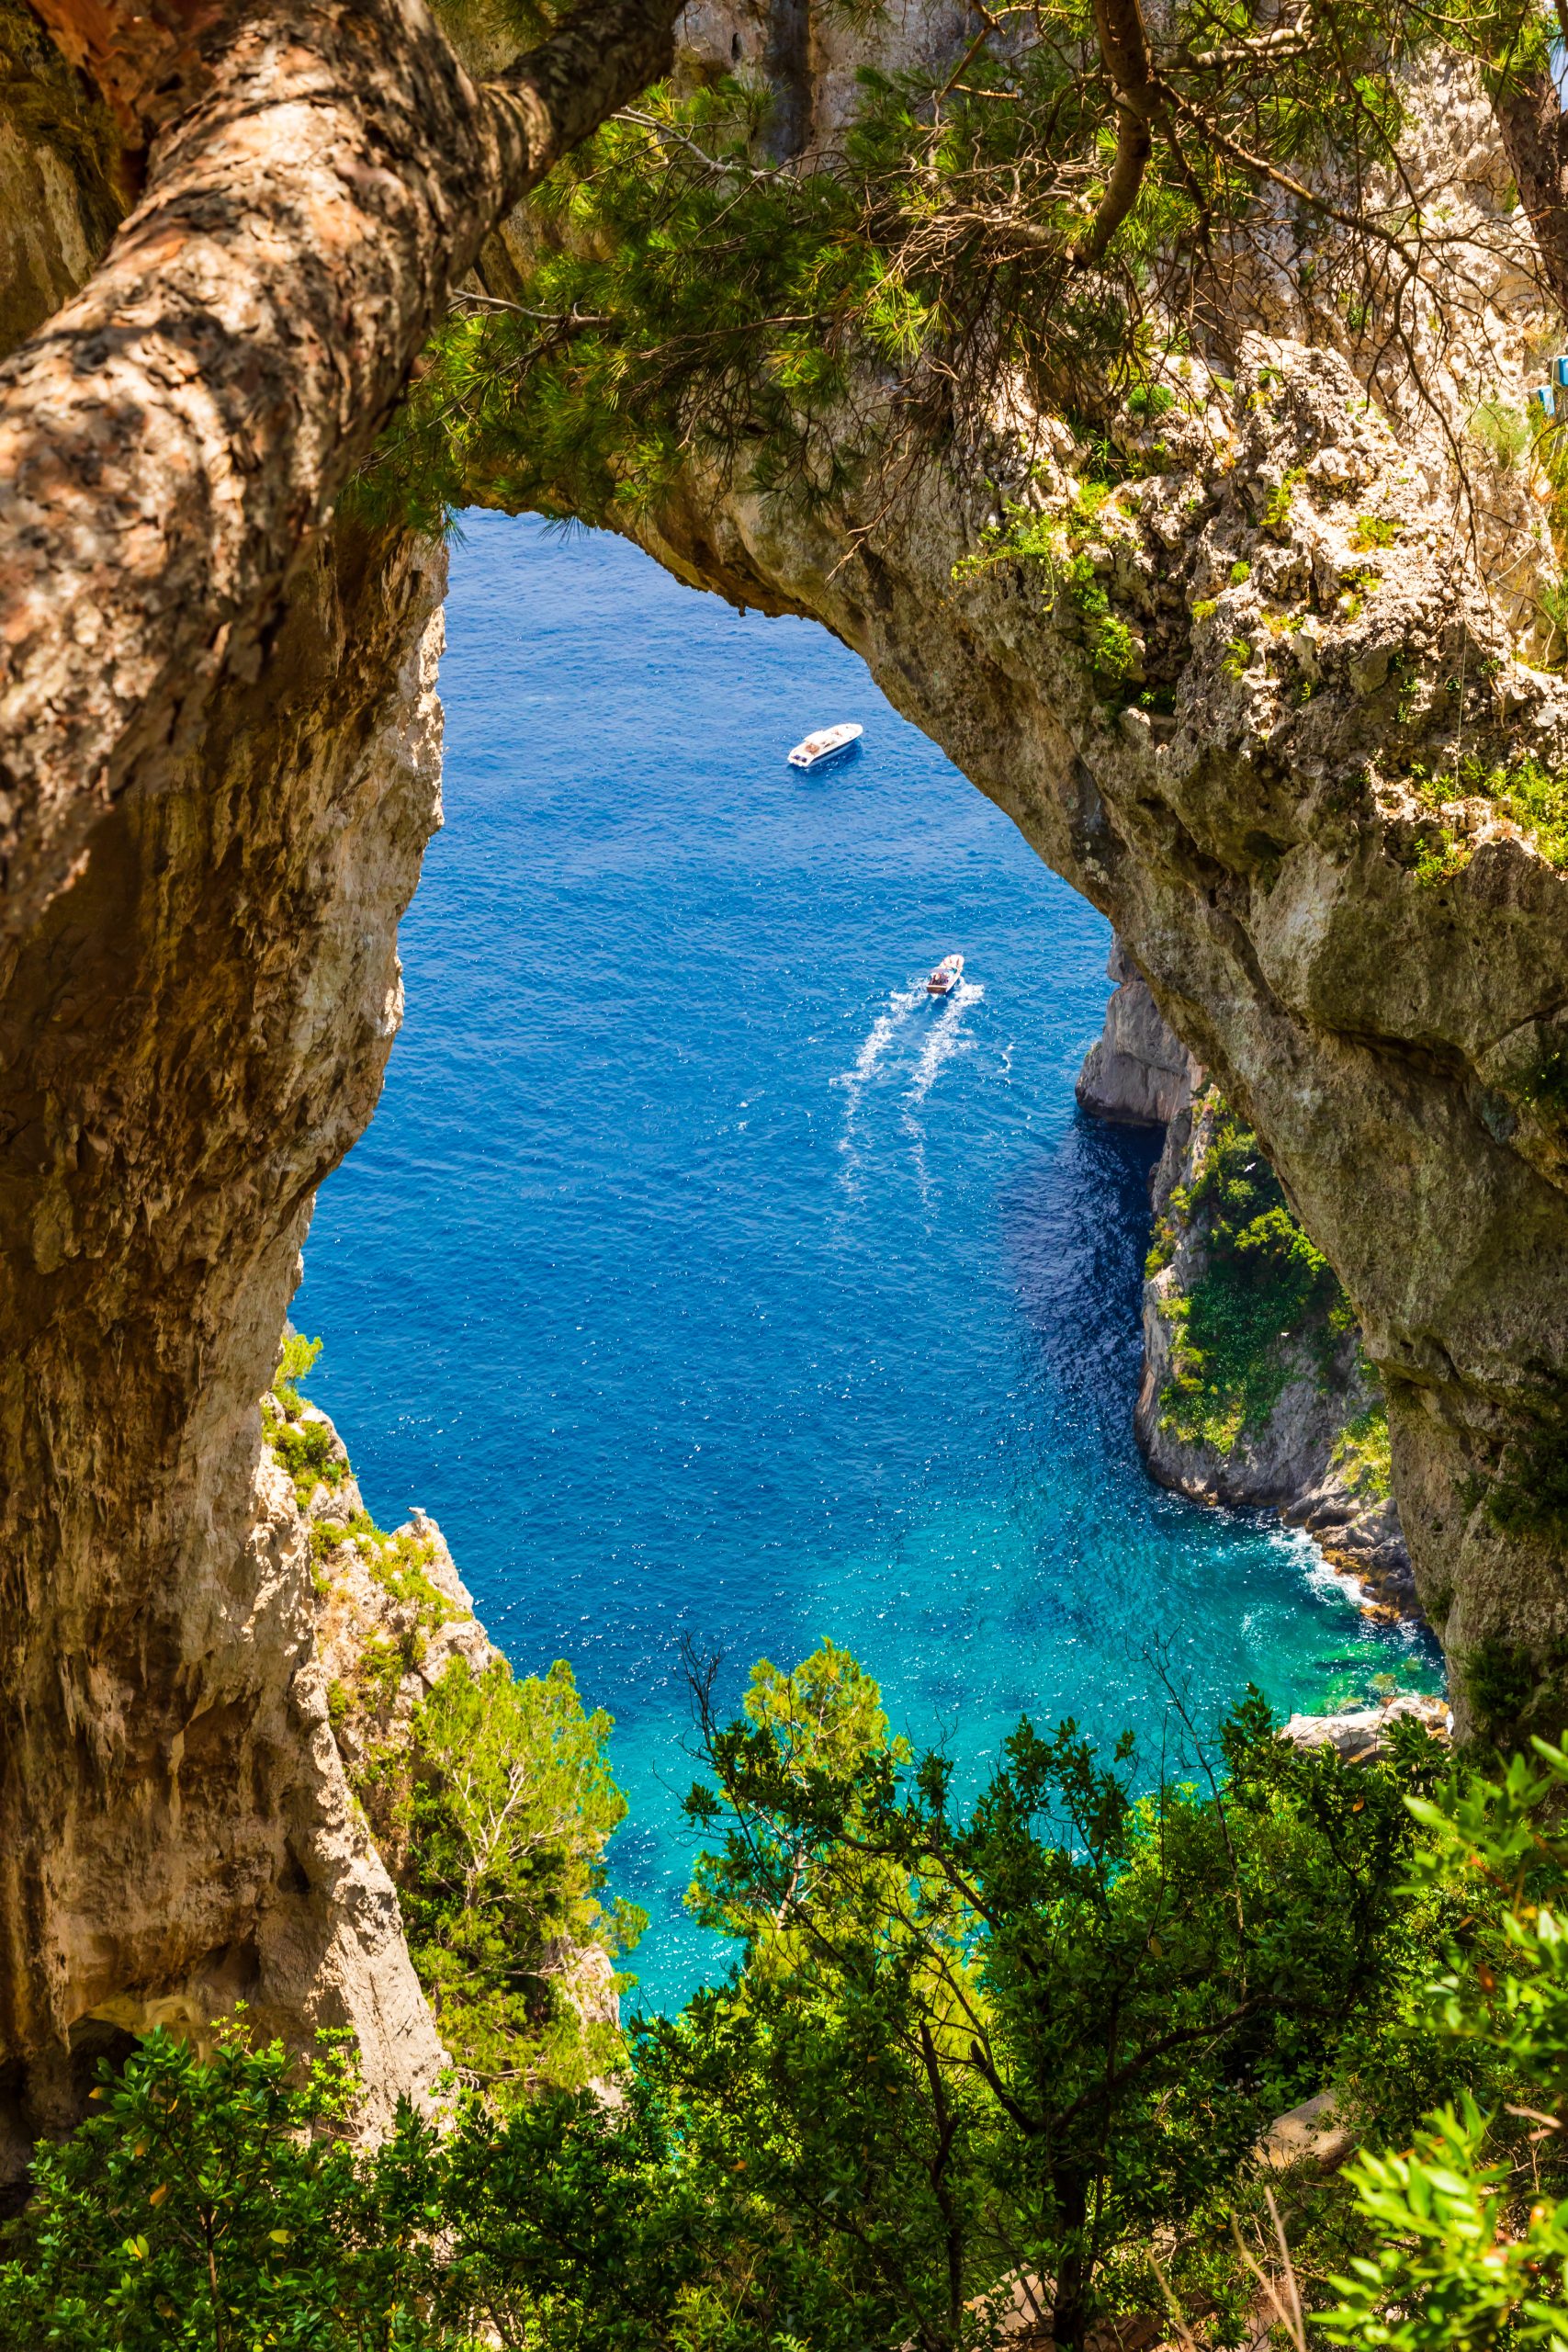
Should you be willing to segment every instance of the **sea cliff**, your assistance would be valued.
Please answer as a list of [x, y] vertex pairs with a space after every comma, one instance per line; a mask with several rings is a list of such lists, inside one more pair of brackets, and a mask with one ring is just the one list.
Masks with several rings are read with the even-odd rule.
[[1385, 1401], [1340, 1285], [1302, 1230], [1258, 1141], [1165, 1023], [1140, 974], [1118, 941], [1108, 971], [1117, 984], [1077, 1083], [1078, 1102], [1089, 1114], [1112, 1122], [1164, 1127], [1164, 1147], [1151, 1179], [1152, 1227], [1142, 1307], [1145, 1358], [1134, 1428], [1146, 1464], [1158, 1481], [1204, 1502], [1274, 1509], [1315, 1536], [1331, 1566], [1355, 1578], [1372, 1614], [1418, 1615], [1412, 1570], [1391, 1490]]

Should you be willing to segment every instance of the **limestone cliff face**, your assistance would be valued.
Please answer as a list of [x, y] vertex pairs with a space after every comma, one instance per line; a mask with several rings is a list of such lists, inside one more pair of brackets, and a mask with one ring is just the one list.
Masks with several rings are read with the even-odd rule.
[[[1568, 1141], [1553, 1079], [1568, 1034], [1568, 880], [1484, 778], [1530, 755], [1554, 775], [1568, 763], [1568, 698], [1560, 677], [1529, 667], [1530, 597], [1550, 566], [1535, 479], [1468, 431], [1483, 394], [1520, 399], [1527, 360], [1551, 333], [1507, 240], [1523, 234], [1487, 106], [1457, 66], [1413, 99], [1415, 184], [1464, 187], [1449, 217], [1476, 242], [1456, 255], [1481, 290], [1468, 335], [1414, 389], [1364, 384], [1327, 319], [1305, 311], [1283, 269], [1257, 285], [1254, 330], [1238, 332], [1235, 361], [1174, 363], [1167, 413], [1117, 423], [1123, 481], [1086, 502], [1089, 450], [1006, 386], [987, 430], [926, 457], [890, 496], [876, 479], [812, 508], [755, 492], [743, 470], [698, 460], [660, 508], [627, 526], [678, 575], [754, 607], [814, 615], [863, 656], [889, 697], [1014, 820], [1043, 857], [1110, 916], [1170, 1025], [1259, 1136], [1300, 1220], [1342, 1279], [1388, 1398], [1395, 1490], [1426, 1611], [1456, 1667], [1462, 1730], [1467, 1669], [1507, 1653], [1510, 1684], [1547, 1726], [1557, 1724], [1567, 1628]], [[1056, 565], [1008, 552], [1004, 497], [1058, 548]], [[1456, 448], [1481, 491], [1477, 539], [1461, 544]], [[1116, 622], [1128, 667], [1107, 687], [1102, 618]], [[1063, 591], [1064, 571], [1081, 557], [1106, 605]]]
[[0, 1512], [0, 2055], [13, 2149], [70, 2116], [95, 2046], [164, 2017], [209, 2017], [240, 1998], [290, 2034], [324, 2022], [355, 2029], [376, 2105], [428, 2079], [440, 2061], [434, 2031], [405, 1955], [393, 1890], [352, 1804], [314, 1656], [310, 1551], [263, 1445], [257, 1397], [269, 1379], [315, 1187], [368, 1119], [401, 1007], [393, 936], [439, 808], [439, 718], [433, 692], [444, 565], [428, 548], [337, 542], [305, 564], [265, 674], [227, 709], [220, 735], [190, 746], [185, 788], [116, 814], [96, 835], [85, 871], [0, 971], [1, 1418], [9, 1477]]
[[[243, 1997], [265, 2024], [297, 2036], [320, 2021], [355, 2029], [377, 2112], [431, 2078], [440, 2050], [403, 1945], [394, 1892], [349, 1793], [316, 1656], [310, 1548], [286, 1480], [263, 1447], [260, 1413], [315, 1188], [369, 1118], [400, 1010], [394, 933], [439, 812], [439, 711], [433, 693], [445, 570], [439, 552], [403, 538], [336, 536], [305, 556], [267, 659], [200, 738], [179, 745], [174, 788], [105, 820], [73, 884], [0, 960], [0, 2177], [15, 2177], [31, 2140], [77, 2113], [96, 2054], [162, 2018], [201, 2022]], [[85, 274], [113, 225], [112, 143], [101, 111], [20, 8], [0, 5], [0, 340], [28, 334]]]
[[1207, 1391], [1185, 1326], [1224, 1246], [1224, 1231], [1205, 1183], [1224, 1108], [1203, 1070], [1170, 1032], [1125, 949], [1115, 941], [1108, 970], [1117, 985], [1107, 1005], [1103, 1032], [1087, 1055], [1076, 1091], [1086, 1113], [1112, 1123], [1163, 1125], [1166, 1141], [1150, 1182], [1153, 1237], [1143, 1296], [1144, 1365], [1134, 1426], [1143, 1456], [1157, 1480], [1201, 1501], [1274, 1509], [1317, 1537], [1330, 1564], [1356, 1579], [1371, 1613], [1405, 1615], [1416, 1612], [1413, 1574], [1388, 1481], [1386, 1405], [1363, 1355], [1359, 1333], [1332, 1298], [1312, 1298], [1304, 1313], [1282, 1301], [1261, 1335], [1261, 1363], [1228, 1372], [1233, 1393]]
[[1224, 1109], [1216, 1090], [1206, 1086], [1172, 1117], [1152, 1185], [1155, 1238], [1142, 1300], [1145, 1363], [1134, 1422], [1138, 1442], [1156, 1478], [1199, 1499], [1235, 1506], [1269, 1506], [1315, 1536], [1331, 1564], [1358, 1580], [1377, 1613], [1417, 1614], [1410, 1560], [1390, 1489], [1385, 1402], [1364, 1357], [1360, 1332], [1332, 1299], [1313, 1298], [1303, 1313], [1281, 1306], [1263, 1340], [1262, 1359], [1232, 1396], [1204, 1395], [1201, 1367], [1192, 1365], [1188, 1319], [1224, 1247], [1212, 1204], [1202, 1193]]
[[1142, 977], [1120, 941], [1114, 940], [1107, 974], [1116, 984], [1107, 1006], [1102, 1033], [1086, 1057], [1075, 1090], [1079, 1105], [1092, 1116], [1114, 1124], [1165, 1126], [1190, 1103], [1203, 1077], [1200, 1065], [1168, 1028]]

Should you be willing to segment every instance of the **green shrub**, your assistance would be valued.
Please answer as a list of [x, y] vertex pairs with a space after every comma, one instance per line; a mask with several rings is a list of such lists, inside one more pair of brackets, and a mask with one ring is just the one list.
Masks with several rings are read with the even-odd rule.
[[1304, 467], [1288, 470], [1280, 483], [1270, 494], [1259, 521], [1259, 528], [1268, 536], [1282, 544], [1288, 542], [1294, 496], [1305, 478]]
[[288, 1422], [276, 1424], [270, 1433], [273, 1452], [293, 1481], [297, 1498], [303, 1508], [320, 1484], [333, 1491], [342, 1486], [348, 1473], [344, 1464], [333, 1456], [332, 1432], [324, 1422]]
[[1355, 1493], [1370, 1499], [1385, 1499], [1392, 1494], [1392, 1460], [1386, 1406], [1381, 1397], [1347, 1422], [1332, 1455], [1333, 1466], [1344, 1476]]
[[282, 1340], [279, 1364], [272, 1385], [272, 1393], [289, 1416], [297, 1416], [301, 1408], [302, 1401], [296, 1385], [297, 1382], [309, 1374], [321, 1352], [323, 1343], [320, 1336], [312, 1340], [287, 1328]]
[[1500, 466], [1510, 470], [1518, 466], [1529, 453], [1533, 436], [1529, 422], [1519, 410], [1499, 400], [1482, 401], [1469, 419], [1469, 430]]
[[[154, 2033], [72, 2141], [38, 2151], [33, 2200], [0, 2249], [0, 2352], [470, 2351], [479, 2342], [566, 2352], [982, 2352], [1005, 2341], [1021, 2281], [1033, 2281], [1035, 2333], [1073, 2352], [1174, 2302], [1183, 2340], [1215, 2347], [1245, 2341], [1260, 2293], [1247, 2253], [1283, 2288], [1278, 2224], [1317, 2339], [1404, 2352], [1506, 2352], [1568, 2343], [1568, 1755], [1536, 1742], [1538, 1763], [1478, 1776], [1406, 1724], [1386, 1759], [1357, 1767], [1282, 1743], [1255, 1693], [1222, 1726], [1217, 1751], [1141, 1773], [1129, 1739], [1100, 1754], [1067, 1723], [1047, 1736], [1022, 1721], [972, 1802], [957, 1801], [950, 1762], [891, 1736], [875, 1684], [829, 1644], [788, 1674], [761, 1664], [733, 1722], [696, 1686], [705, 1773], [687, 1807], [705, 1843], [689, 1900], [728, 1941], [728, 1973], [675, 2018], [635, 2020], [617, 2099], [544, 2086], [508, 2108], [469, 2099], [442, 2135], [407, 2113], [375, 2152], [346, 2136], [353, 2077], [333, 2053], [301, 2071], [228, 2029], [210, 2059]], [[534, 1826], [498, 1867], [514, 1889], [554, 1842], [597, 1743], [560, 1668], [549, 1701], [454, 1689], [438, 1711], [450, 1886], [488, 1874], [498, 1808], [522, 1755]], [[1326, 2085], [1364, 2150], [1338, 2177], [1307, 2165], [1261, 2182], [1253, 2146], [1270, 2117]], [[560, 1889], [517, 1898], [522, 1940], [549, 1932], [564, 1915]]]
[[1433, 1989], [1431, 2021], [1436, 2032], [1491, 2064], [1499, 2093], [1451, 2099], [1428, 2113], [1410, 2143], [1359, 2157], [1347, 2177], [1374, 2243], [1332, 2281], [1338, 2301], [1318, 2322], [1331, 2339], [1397, 2352], [1450, 2352], [1450, 2347], [1559, 2347], [1568, 2342], [1568, 2199], [1561, 2137], [1568, 2095], [1568, 1846], [1562, 1832], [1568, 1754], [1536, 1738], [1534, 1766], [1517, 1756], [1500, 1778], [1455, 1778], [1438, 1802], [1413, 1798], [1411, 1809], [1428, 1835], [1413, 1857], [1412, 1889], [1491, 1890], [1501, 1913], [1465, 1949], [1456, 1945]]
[[33, 2163], [33, 2198], [0, 2260], [0, 2348], [13, 2352], [247, 2352], [267, 2345], [330, 2352], [460, 2346], [458, 2335], [421, 2317], [437, 2269], [429, 2233], [435, 2149], [429, 2128], [404, 2109], [391, 2139], [372, 2154], [360, 2154], [348, 2135], [357, 2078], [332, 2036], [302, 2073], [279, 2045], [250, 2051], [243, 2017], [220, 2031], [209, 2059], [161, 2029], [144, 2040], [118, 2080], [103, 2067], [92, 2116], [62, 2145], [41, 2143]]
[[1218, 1104], [1203, 1162], [1193, 1182], [1172, 1196], [1175, 1213], [1201, 1224], [1202, 1268], [1188, 1295], [1167, 1300], [1164, 1310], [1173, 1328], [1173, 1375], [1162, 1396], [1162, 1423], [1185, 1441], [1228, 1451], [1245, 1430], [1261, 1427], [1277, 1403], [1289, 1374], [1288, 1344], [1311, 1325], [1322, 1348], [1348, 1329], [1348, 1310], [1328, 1262], [1296, 1223], [1257, 1136], [1223, 1102]]
[[561, 1943], [623, 1952], [636, 1941], [645, 1921], [634, 1905], [604, 1898], [604, 1849], [626, 1810], [604, 1754], [611, 1720], [604, 1713], [584, 1713], [570, 1667], [558, 1660], [545, 1678], [517, 1680], [501, 1659], [476, 1677], [457, 1659], [414, 1715], [412, 1816], [400, 1890], [412, 1957], [436, 2014], [446, 2046], [467, 2079], [506, 2098], [545, 2081], [571, 2087], [613, 2065], [617, 2043], [610, 2028], [585, 2029], [548, 1966]]

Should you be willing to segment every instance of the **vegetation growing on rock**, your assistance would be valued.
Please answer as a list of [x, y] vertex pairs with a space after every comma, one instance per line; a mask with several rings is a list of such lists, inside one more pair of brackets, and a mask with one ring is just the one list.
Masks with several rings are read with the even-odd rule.
[[462, 2079], [483, 2088], [502, 2106], [546, 2085], [570, 2090], [615, 2069], [619, 2051], [614, 1959], [637, 1943], [646, 1915], [623, 1898], [605, 1898], [606, 1847], [627, 1810], [604, 1756], [612, 1719], [583, 1711], [570, 1666], [558, 1660], [544, 1678], [516, 1679], [499, 1657], [479, 1675], [456, 1659], [415, 1713], [412, 1724], [410, 1809], [400, 1889], [411, 1955]]
[[[615, 2098], [549, 2091], [501, 2118], [470, 2098], [445, 2135], [412, 2116], [374, 2153], [344, 2138], [350, 2076], [332, 2053], [300, 2081], [280, 2051], [246, 2052], [242, 2020], [209, 2058], [156, 2033], [117, 2078], [105, 2070], [96, 2113], [71, 2143], [39, 2154], [33, 2202], [0, 2249], [0, 2347], [96, 2352], [281, 2345], [458, 2352], [496, 2340], [552, 2352], [778, 2352], [781, 2346], [977, 2352], [1030, 2326], [1078, 2352], [1103, 2321], [1218, 2348], [1299, 2303], [1330, 2338], [1414, 2352], [1552, 2344], [1568, 2333], [1568, 2177], [1556, 2143], [1568, 2071], [1562, 1911], [1568, 1847], [1550, 1811], [1568, 1765], [1555, 1750], [1488, 1779], [1404, 1724], [1385, 1759], [1359, 1766], [1281, 1742], [1255, 1697], [1224, 1726], [1213, 1781], [1196, 1757], [1139, 1795], [1130, 1742], [1100, 1757], [1066, 1724], [1048, 1737], [1023, 1722], [974, 1804], [958, 1804], [946, 1764], [890, 1738], [874, 1683], [829, 1645], [790, 1674], [759, 1666], [738, 1720], [721, 1721], [699, 1684], [706, 1770], [689, 1807], [707, 1839], [692, 1901], [739, 1946], [728, 1978], [677, 2017], [634, 2025]], [[1253, 2154], [1270, 2116], [1324, 2085], [1362, 2151], [1341, 2174]]]
[[[268, 1442], [288, 1468], [291, 1434], [320, 1431], [321, 1444], [294, 1484], [310, 1525], [321, 1654], [328, 1673], [328, 1714], [364, 1817], [398, 1888], [411, 1958], [458, 2075], [500, 2106], [544, 2086], [572, 2090], [612, 2069], [617, 2046], [615, 1961], [635, 1943], [645, 1920], [632, 1904], [605, 1898], [605, 1847], [626, 1810], [605, 1758], [611, 1718], [583, 1710], [570, 1666], [558, 1660], [546, 1676], [516, 1679], [479, 1628], [438, 1529], [422, 1514], [394, 1533], [380, 1529], [362, 1503], [342, 1441], [297, 1387], [315, 1364], [321, 1344], [287, 1332], [267, 1411]], [[318, 1458], [333, 1462], [333, 1481], [312, 1476]]]
[[1174, 1329], [1171, 1376], [1161, 1396], [1162, 1423], [1182, 1440], [1229, 1452], [1242, 1432], [1266, 1422], [1292, 1374], [1291, 1345], [1302, 1340], [1329, 1352], [1351, 1329], [1348, 1305], [1327, 1261], [1301, 1228], [1255, 1133], [1216, 1094], [1203, 1152], [1192, 1182], [1175, 1188], [1152, 1245], [1146, 1271], [1156, 1274], [1170, 1262], [1176, 1220], [1198, 1228], [1201, 1270], [1185, 1291], [1171, 1291], [1161, 1300], [1161, 1311]]

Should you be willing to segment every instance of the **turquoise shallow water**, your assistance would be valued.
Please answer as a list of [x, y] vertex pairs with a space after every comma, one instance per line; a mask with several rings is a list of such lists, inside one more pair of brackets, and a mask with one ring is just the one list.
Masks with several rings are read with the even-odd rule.
[[[652, 1914], [637, 1965], [647, 2001], [672, 2003], [723, 1959], [681, 1913], [688, 1855], [677, 1806], [691, 1774], [681, 1638], [723, 1652], [728, 1690], [760, 1653], [789, 1664], [829, 1634], [880, 1676], [894, 1722], [977, 1770], [1020, 1712], [1159, 1736], [1158, 1652], [1206, 1722], [1252, 1679], [1283, 1707], [1363, 1692], [1378, 1672], [1436, 1681], [1422, 1643], [1367, 1627], [1303, 1537], [1163, 1495], [1144, 1475], [1130, 1437], [1151, 1142], [1084, 1123], [1071, 1087], [1106, 999], [1107, 926], [873, 686], [860, 661], [811, 625], [742, 616], [681, 587], [621, 542], [479, 514], [455, 554], [446, 664], [447, 818], [401, 935], [409, 1011], [374, 1125], [321, 1193], [294, 1318], [327, 1344], [310, 1387], [348, 1440], [370, 1507], [389, 1525], [418, 1502], [439, 1518], [489, 1627], [522, 1672], [569, 1657], [587, 1699], [617, 1717], [614, 1758], [634, 1810], [615, 1847], [616, 1881]], [[843, 717], [866, 726], [859, 753], [804, 778], [783, 757], [809, 725]], [[917, 983], [953, 946], [968, 959], [958, 1000], [933, 1005]]]

